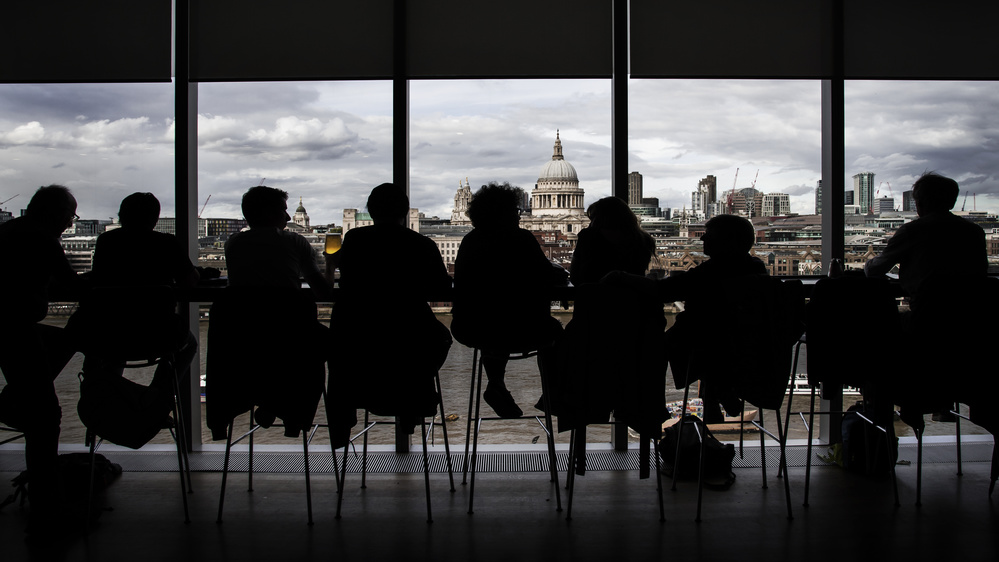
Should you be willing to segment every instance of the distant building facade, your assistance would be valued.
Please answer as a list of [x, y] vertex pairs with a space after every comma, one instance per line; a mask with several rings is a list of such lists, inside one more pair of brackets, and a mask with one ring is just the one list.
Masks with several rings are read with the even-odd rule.
[[643, 176], [638, 172], [631, 172], [628, 176], [628, 198], [627, 203], [630, 205], [641, 204], [644, 198], [643, 183]]
[[521, 218], [521, 228], [533, 231], [559, 231], [568, 235], [574, 239], [578, 232], [589, 224], [589, 218], [585, 215], [584, 200], [584, 190], [580, 188], [576, 169], [564, 159], [560, 137], [557, 131], [552, 159], [542, 169], [537, 183], [531, 193], [531, 215]]
[[854, 184], [854, 193], [855, 195], [853, 204], [859, 205], [861, 214], [866, 214], [874, 212], [874, 197], [875, 191], [874, 180], [875, 174], [872, 172], [862, 172], [853, 176]]

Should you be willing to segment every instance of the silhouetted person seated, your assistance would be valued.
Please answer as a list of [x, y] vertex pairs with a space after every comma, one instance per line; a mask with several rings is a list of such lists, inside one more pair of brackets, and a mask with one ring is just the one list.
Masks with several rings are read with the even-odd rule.
[[919, 218], [901, 226], [889, 240], [883, 252], [864, 266], [868, 277], [883, 276], [898, 264], [898, 277], [910, 303], [910, 313], [902, 315], [902, 328], [908, 351], [901, 355], [910, 361], [896, 373], [897, 383], [890, 386], [897, 392], [906, 423], [922, 426], [921, 414], [927, 411], [947, 411], [957, 396], [963, 402], [975, 402], [982, 397], [981, 380], [960, 385], [963, 397], [941, 391], [941, 377], [951, 378], [957, 367], [962, 378], [975, 374], [979, 365], [969, 364], [964, 357], [985, 358], [989, 344], [980, 337], [989, 332], [982, 309], [988, 263], [984, 230], [980, 226], [950, 212], [960, 194], [957, 181], [932, 172], [923, 174], [913, 185], [912, 191]]
[[610, 271], [623, 271], [630, 274], [644, 276], [655, 249], [655, 243], [651, 236], [640, 227], [639, 220], [624, 201], [616, 197], [605, 197], [588, 206], [587, 213], [591, 223], [579, 233], [570, 268], [570, 279], [575, 287], [587, 283], [597, 283]]
[[654, 240], [641, 227], [638, 219], [622, 199], [608, 196], [588, 206], [589, 226], [580, 231], [570, 268], [570, 278], [576, 288], [573, 317], [558, 344], [560, 363], [556, 385], [551, 385], [553, 409], [558, 416], [559, 430], [576, 429], [576, 473], [585, 473], [586, 423], [605, 423], [613, 409], [616, 420], [626, 422], [638, 432], [652, 430], [657, 437], [662, 424], [668, 417], [665, 405], [665, 367], [660, 356], [666, 324], [662, 303], [651, 285], [643, 291], [598, 282], [611, 271], [622, 271], [637, 276], [644, 276], [655, 249]]
[[73, 224], [78, 203], [66, 187], [51, 185], [38, 189], [29, 202], [25, 214], [0, 225], [0, 251], [5, 263], [0, 279], [0, 363], [6, 384], [0, 395], [0, 423], [22, 430], [25, 436], [25, 459], [30, 478], [29, 488], [30, 511], [28, 532], [43, 539], [58, 521], [57, 463], [61, 410], [53, 382], [75, 352], [68, 334], [60, 328], [41, 323], [48, 313], [49, 289], [53, 287], [76, 288], [79, 284], [78, 278], [68, 262], [60, 243], [60, 234]]
[[522, 413], [503, 381], [509, 353], [540, 349], [539, 362], [551, 361], [550, 347], [561, 333], [561, 325], [550, 313], [549, 288], [566, 284], [566, 271], [548, 261], [533, 234], [519, 227], [521, 199], [519, 192], [508, 184], [489, 183], [475, 193], [467, 211], [474, 228], [462, 240], [455, 262], [455, 293], [452, 314], [451, 332], [464, 345], [482, 350], [482, 360], [488, 379], [483, 397], [499, 416], [506, 418], [520, 417]]
[[[228, 275], [227, 293], [213, 305], [210, 316], [206, 393], [208, 424], [214, 439], [224, 439], [229, 421], [253, 405], [259, 406], [254, 419], [266, 428], [278, 417], [284, 421], [286, 436], [294, 437], [312, 424], [325, 379], [325, 346], [328, 340], [327, 328], [318, 322], [315, 299], [330, 300], [331, 288], [318, 267], [316, 253], [303, 236], [285, 230], [290, 217], [287, 213], [287, 192], [266, 186], [249, 188], [242, 198], [242, 211], [250, 229], [231, 236], [225, 247]], [[309, 283], [313, 297], [303, 295], [302, 278]]]
[[[97, 238], [90, 277], [93, 288], [122, 287], [145, 287], [166, 286], [187, 288], [198, 284], [199, 274], [179, 240], [174, 235], [155, 231], [161, 208], [158, 199], [151, 193], [138, 192], [125, 197], [120, 204], [119, 215], [120, 228], [109, 230]], [[85, 377], [122, 376], [123, 364], [120, 359], [100, 357], [100, 352], [92, 352], [90, 348], [103, 349], [114, 348], [118, 342], [97, 342], [106, 330], [104, 323], [117, 321], [85, 299], [68, 324], [86, 356], [83, 367]], [[197, 351], [197, 340], [174, 310], [175, 303], [144, 302], [140, 300], [129, 304], [136, 307], [149, 307], [150, 321], [160, 323], [161, 337], [172, 340], [171, 346], [164, 346], [176, 351], [174, 358], [178, 375], [178, 381], [182, 387], [189, 378], [190, 364]], [[172, 395], [173, 391], [172, 368], [161, 362], [157, 367], [150, 387]]]
[[[666, 334], [666, 353], [677, 388], [682, 388], [691, 381], [686, 380], [690, 358], [689, 351], [699, 341], [711, 334], [712, 324], [726, 322], [726, 311], [715, 305], [712, 292], [727, 282], [751, 275], [766, 275], [767, 271], [763, 262], [749, 253], [755, 241], [755, 229], [749, 221], [736, 215], [719, 215], [705, 223], [705, 232], [701, 237], [704, 252], [710, 259], [687, 271], [675, 272], [665, 279], [655, 282], [629, 276], [629, 282], [636, 285], [654, 283], [663, 302], [683, 301], [686, 305]], [[704, 422], [719, 423], [724, 420], [719, 404], [731, 415], [738, 415], [742, 410], [742, 404], [735, 391], [735, 373], [713, 372], [711, 377], [701, 377], [699, 389], [703, 402]], [[620, 278], [614, 275], [609, 281]]]
[[339, 390], [330, 398], [339, 402], [346, 400], [352, 417], [357, 408], [365, 408], [376, 414], [397, 416], [410, 433], [422, 417], [435, 415], [437, 403], [434, 377], [446, 359], [452, 340], [450, 332], [435, 316], [427, 302], [448, 292], [452, 284], [436, 244], [432, 240], [406, 227], [410, 209], [409, 199], [401, 188], [386, 182], [374, 188], [367, 201], [367, 208], [374, 224], [349, 230], [344, 237], [341, 250], [329, 257], [340, 269], [340, 294], [332, 312], [330, 386]]

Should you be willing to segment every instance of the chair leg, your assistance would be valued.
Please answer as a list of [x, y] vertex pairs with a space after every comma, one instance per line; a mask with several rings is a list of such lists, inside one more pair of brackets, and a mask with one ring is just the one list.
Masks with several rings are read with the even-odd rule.
[[[761, 462], [762, 484], [763, 489], [768, 489], [767, 478], [766, 455], [766, 441], [765, 443], [766, 434], [761, 428], [760, 433], [760, 456]], [[758, 408], [759, 423], [762, 428], [764, 424], [763, 408]]]
[[787, 473], [786, 448], [786, 437], [787, 439], [786, 427], [782, 427], [779, 410], [776, 411], [776, 420], [778, 433], [778, 437], [780, 449], [780, 463], [779, 472], [783, 471], [783, 478], [788, 520], [793, 519], [791, 502], [790, 483], [790, 479]]
[[990, 474], [989, 498], [991, 498], [995, 488], [997, 480], [999, 480], [999, 448], [996, 447], [996, 440], [994, 432], [993, 435], [993, 440], [994, 440]]
[[[335, 479], [338, 492], [339, 492], [341, 486], [340, 475], [337, 458], [336, 451], [331, 445], [331, 450]], [[328, 396], [325, 383], [322, 394], [322, 399], [325, 411], [330, 413], [330, 409], [328, 405]], [[328, 419], [326, 424], [331, 444], [332, 444], [334, 440], [333, 433], [333, 428]]]
[[746, 423], [745, 414], [745, 400], [742, 400], [742, 409], [740, 413], [740, 420], [739, 443], [739, 453], [740, 459], [744, 459], [744, 438], [745, 432], [743, 431]]
[[[366, 430], [363, 435], [361, 478], [361, 489], [366, 489], [366, 474], [368, 443], [368, 433]], [[368, 427], [369, 423], [369, 411], [365, 408], [364, 427]]]
[[[468, 404], [468, 411], [466, 419], [465, 450], [463, 460], [462, 486], [467, 483], [467, 477], [470, 464], [469, 450], [471, 437], [472, 425], [473, 402], [475, 398], [476, 382], [476, 368], [477, 364], [481, 370], [478, 348], [473, 348], [473, 356], [472, 369], [470, 379], [470, 388]], [[479, 377], [481, 380], [481, 372]]]
[[655, 456], [655, 469], [657, 477], [657, 490], [660, 515], [660, 522], [665, 522], [665, 514], [663, 498], [663, 487], [661, 475], [661, 460], [658, 440], [653, 439], [653, 453]]
[[803, 506], [808, 507], [808, 503], [810, 480], [810, 473], [812, 458], [812, 444], [814, 423], [815, 411], [815, 398], [816, 394], [815, 387], [811, 387], [808, 429], [808, 439], [806, 447], [806, 464], [805, 481]]
[[[699, 442], [699, 452], [698, 483], [698, 491], [697, 506], [695, 522], [701, 523], [701, 516], [703, 493], [703, 476], [705, 460], [705, 450], [706, 448], [704, 444], [705, 436], [701, 434], [701, 427], [704, 427], [705, 433], [707, 432], [706, 426], [701, 426], [695, 423], [694, 428], [696, 434]], [[677, 471], [674, 470], [674, 477]]]
[[921, 506], [921, 486], [922, 450], [922, 444], [923, 430], [919, 429], [913, 428], [917, 439], [917, 463], [916, 496], [916, 505], [917, 507]]
[[[187, 495], [190, 488], [189, 473], [189, 466], [187, 474], [188, 479], [185, 485], [185, 464], [184, 460], [186, 449], [186, 440], [182, 422], [179, 421], [175, 438], [178, 460], [178, 472], [180, 479], [181, 489], [185, 520], [185, 525], [190, 523], [188, 500]], [[175, 419], [179, 419], [181, 415], [179, 408], [179, 397], [175, 397], [174, 410], [174, 415]]]
[[[248, 492], [253, 492], [253, 463], [254, 441], [254, 433], [250, 432], [248, 439], [249, 450], [248, 463]], [[254, 413], [251, 406], [250, 417], [250, 429], [254, 428]]]
[[427, 523], [433, 523], [431, 506], [430, 485], [430, 476], [428, 450], [427, 444], [428, 434], [425, 419], [421, 421], [423, 459], [425, 482], [425, 491], [427, 510]]
[[221, 486], [219, 500], [219, 506], [216, 524], [221, 524], [228, 472], [231, 451], [234, 420], [230, 422], [227, 429], [227, 439], [225, 452]]
[[[546, 376], [543, 369], [541, 360], [538, 360], [539, 371], [542, 384], [543, 406], [545, 409], [545, 429], [547, 436], [547, 442], [549, 458], [549, 465], [551, 481], [554, 485], [556, 498], [557, 512], [562, 512], [561, 497], [561, 493], [558, 480], [558, 475], [557, 456], [555, 446], [555, 438], [551, 412], [551, 393], [548, 388]], [[571, 473], [575, 468], [570, 465], [568, 469]]]
[[571, 515], [574, 493], [575, 472], [573, 468], [576, 460], [576, 456], [577, 452], [575, 443], [576, 433], [576, 429], [572, 429], [570, 432], [569, 456], [566, 480], [567, 496], [566, 520], [571, 522]]
[[893, 453], [895, 450], [895, 436], [893, 423], [888, 423], [885, 434], [888, 454], [886, 455], [889, 463], [889, 470], [891, 477], [894, 497], [895, 507], [900, 507], [900, 504], [895, 466], [897, 461], [897, 451]]
[[171, 363], [173, 373], [174, 399], [175, 411], [174, 415], [177, 428], [178, 434], [182, 436], [182, 441], [178, 441], [178, 445], [181, 449], [183, 462], [183, 470], [186, 476], [186, 493], [193, 493], [193, 489], [190, 472], [190, 461], [188, 453], [188, 447], [185, 416], [181, 395], [182, 397], [179, 381], [179, 377], [175, 365]]
[[677, 441], [674, 459], [672, 482], [671, 491], [676, 491], [677, 475], [679, 471], [682, 438], [685, 424], [686, 411], [689, 395], [689, 383], [684, 390], [684, 395], [680, 415], [679, 426], [677, 434]]
[[445, 449], [445, 453], [448, 470], [449, 481], [450, 485], [450, 492], [455, 492], [452, 460], [450, 452], [448, 435], [447, 431], [442, 391], [439, 372], [435, 373], [435, 382], [437, 390], [438, 402], [441, 418], [441, 426]]
[[337, 506], [335, 518], [337, 520], [341, 519], [341, 511], [343, 498], [345, 490], [346, 479], [346, 472], [348, 460], [348, 451], [351, 443], [347, 443], [344, 447], [343, 459], [340, 476], [340, 485], [338, 489]]
[[305, 477], [306, 484], [307, 500], [308, 526], [313, 526], [312, 500], [311, 495], [311, 484], [309, 458], [309, 433], [307, 430], [303, 430], [303, 450]]
[[789, 389], [787, 401], [787, 409], [785, 413], [784, 427], [789, 431], [793, 403], [793, 399], [795, 395], [795, 381], [798, 362], [801, 346], [804, 342], [800, 340], [795, 345], [795, 351], [789, 381]]
[[85, 531], [89, 532], [91, 519], [93, 511], [94, 480], [95, 470], [95, 465], [96, 443], [98, 437], [87, 429], [85, 440], [89, 445], [90, 466], [89, 475], [87, 509], [84, 517]]
[[[477, 459], [477, 441], [481, 423], [480, 414], [481, 396], [481, 392], [477, 392], [475, 399], [475, 420], [472, 444], [472, 449], [470, 461], [469, 507], [468, 514], [474, 514], [474, 487]], [[480, 369], [478, 374], [478, 378], [481, 384], [482, 369], [480, 363]]]
[[957, 476], [963, 476], [962, 457], [961, 428], [960, 403], [956, 401], [954, 405], [955, 419], [955, 432], [956, 444], [957, 466]]

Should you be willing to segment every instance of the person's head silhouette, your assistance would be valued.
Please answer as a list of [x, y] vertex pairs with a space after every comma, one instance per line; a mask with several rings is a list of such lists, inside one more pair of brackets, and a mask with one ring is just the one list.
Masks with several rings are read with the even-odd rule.
[[587, 209], [587, 215], [591, 220], [590, 227], [601, 229], [624, 230], [633, 230], [641, 227], [637, 217], [624, 200], [617, 197], [604, 197], [593, 203]]
[[157, 224], [161, 208], [159, 201], [152, 193], [144, 192], [137, 192], [123, 198], [118, 212], [122, 228], [132, 228], [144, 230], [152, 230]]
[[507, 183], [499, 184], [493, 181], [487, 185], [483, 185], [474, 195], [468, 207], [467, 214], [475, 228], [516, 228], [520, 222], [521, 191]]
[[36, 191], [29, 202], [25, 212], [25, 216], [36, 222], [47, 232], [53, 235], [58, 236], [72, 225], [73, 221], [76, 217], [77, 202], [67, 187], [60, 185], [50, 185], [41, 187]]
[[384, 183], [375, 187], [370, 194], [366, 206], [374, 224], [389, 223], [396, 223], [405, 226], [410, 207], [409, 199], [402, 188], [398, 187], [391, 183]]
[[287, 212], [287, 205], [288, 193], [282, 190], [266, 186], [253, 186], [243, 195], [241, 206], [243, 214], [250, 228], [262, 228], [271, 227], [283, 230], [291, 219]]
[[933, 172], [926, 172], [919, 177], [912, 187], [912, 195], [916, 205], [917, 214], [921, 216], [948, 211], [953, 208], [959, 195], [959, 187], [956, 181]]
[[735, 215], [718, 215], [708, 221], [705, 225], [705, 232], [700, 238], [704, 244], [703, 249], [705, 254], [712, 258], [730, 258], [748, 253], [755, 242], [755, 230], [752, 224], [745, 218]]

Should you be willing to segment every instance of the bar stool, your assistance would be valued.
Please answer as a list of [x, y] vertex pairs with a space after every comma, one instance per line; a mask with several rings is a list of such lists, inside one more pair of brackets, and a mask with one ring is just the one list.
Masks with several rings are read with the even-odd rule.
[[[89, 447], [91, 475], [88, 496], [88, 523], [93, 500], [93, 476], [96, 450], [105, 439], [130, 448], [140, 448], [161, 429], [168, 429], [176, 445], [185, 519], [185, 523], [190, 523], [187, 494], [193, 493], [190, 475], [187, 436], [179, 374], [187, 367], [179, 363], [179, 357], [187, 358], [194, 354], [196, 347], [195, 339], [186, 340], [175, 312], [177, 300], [174, 290], [167, 286], [112, 286], [94, 288], [86, 295], [82, 311], [87, 311], [78, 321], [81, 348], [91, 361], [115, 365], [123, 370], [153, 367], [166, 368], [171, 380], [170, 400], [172, 407], [172, 419], [164, 420], [164, 425], [148, 428], [142, 436], [129, 427], [123, 427], [127, 419], [118, 420], [113, 424], [103, 417], [84, 419], [89, 411], [93, 415], [116, 408], [114, 403], [105, 405], [105, 401], [114, 401], [118, 396], [91, 393], [89, 398], [81, 389], [80, 416], [87, 427], [85, 442]], [[134, 392], [122, 391], [131, 398], [142, 387], [127, 380], [111, 379], [112, 383], [103, 390], [112, 391], [118, 382]], [[101, 422], [98, 427], [91, 427], [95, 422]], [[96, 400], [88, 406], [84, 401]], [[109, 377], [117, 376], [108, 372]]]
[[[482, 361], [482, 349], [473, 347], [473, 360], [470, 381], [469, 406], [466, 430], [465, 451], [462, 484], [466, 484], [466, 478], [470, 469], [471, 473], [468, 514], [474, 513], [474, 490], [477, 456], [477, 442], [482, 421], [509, 419], [533, 420], [538, 421], [546, 435], [551, 482], [555, 485], [557, 512], [562, 511], [557, 469], [557, 461], [551, 412], [550, 394], [542, 362], [539, 361], [539, 369], [542, 386], [542, 404], [544, 408], [543, 422], [541, 416], [524, 415], [516, 418], [481, 417], [482, 379], [483, 368]], [[516, 361], [538, 357], [540, 352], [552, 344], [531, 350], [508, 353], [508, 360]], [[469, 437], [471, 437], [471, 455], [469, 455]], [[472, 427], [474, 401], [474, 433]]]
[[[445, 448], [445, 452], [451, 493], [455, 491], [452, 463], [446, 425], [444, 419], [445, 413], [439, 372], [434, 372], [435, 398], [434, 413], [428, 429], [425, 416], [420, 417], [422, 452], [422, 459], [424, 471], [427, 514], [427, 523], [433, 523], [430, 490], [430, 475], [428, 445], [427, 443], [433, 434], [434, 419], [439, 412]], [[396, 424], [400, 421], [370, 421], [369, 410], [365, 407], [364, 414], [364, 427], [356, 434], [350, 437], [348, 444], [344, 446], [343, 461], [338, 479], [340, 484], [337, 502], [336, 518], [340, 520], [347, 464], [348, 447], [359, 437], [363, 437], [361, 469], [362, 478], [361, 483], [361, 488], [366, 489], [367, 452], [368, 448], [368, 433], [376, 424]], [[336, 463], [336, 454], [333, 450], [334, 463]]]

